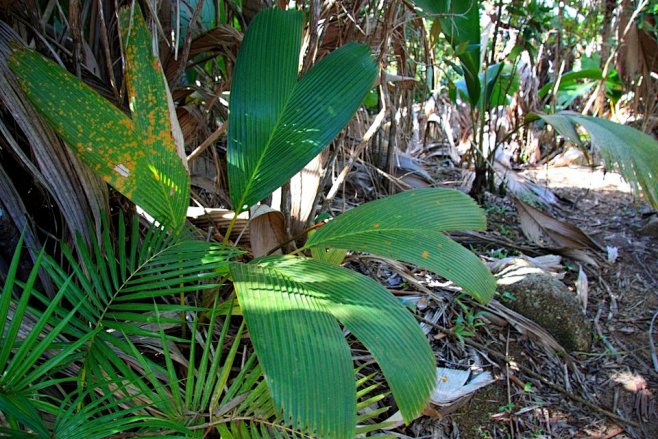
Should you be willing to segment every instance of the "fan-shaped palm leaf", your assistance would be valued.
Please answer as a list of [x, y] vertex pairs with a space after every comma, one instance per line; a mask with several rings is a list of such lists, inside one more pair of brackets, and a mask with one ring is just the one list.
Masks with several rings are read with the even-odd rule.
[[256, 16], [245, 35], [236, 64], [231, 91], [228, 135], [229, 139], [228, 152], [230, 193], [235, 211], [242, 211], [266, 196], [293, 176], [331, 141], [353, 115], [373, 83], [377, 74], [377, 67], [366, 46], [355, 44], [349, 44], [337, 50], [319, 62], [298, 83], [297, 76], [301, 44], [302, 11], [284, 11], [270, 8]]
[[572, 112], [565, 111], [550, 115], [539, 113], [529, 114], [529, 120], [540, 118], [550, 124], [561, 134], [584, 149], [582, 141], [576, 130], [576, 124], [581, 125], [590, 134], [592, 145], [598, 149], [607, 166], [618, 168], [623, 178], [631, 184], [635, 190], [641, 188], [647, 200], [654, 208], [658, 208], [658, 141], [646, 134], [631, 127], [618, 124], [608, 120], [587, 116]]
[[254, 264], [232, 264], [230, 269], [248, 328], [274, 399], [284, 413], [284, 419], [294, 426], [324, 437], [350, 437], [354, 436], [356, 397], [349, 353], [346, 343], [334, 319], [338, 320], [365, 344], [379, 363], [406, 420], [410, 421], [423, 409], [434, 383], [435, 367], [432, 353], [416, 322], [393, 296], [377, 283], [361, 275], [331, 264], [305, 258], [276, 256], [263, 259]]
[[178, 154], [172, 131], [166, 85], [158, 58], [152, 54], [151, 37], [142, 17], [139, 6], [121, 8], [119, 15], [126, 69], [126, 83], [132, 119], [79, 80], [34, 51], [22, 49], [14, 52], [10, 64], [31, 102], [64, 140], [97, 174], [159, 221], [175, 230], [183, 225], [189, 197], [189, 176]]
[[249, 332], [274, 400], [283, 412], [285, 422], [297, 429], [310, 432], [320, 437], [351, 437], [354, 432], [356, 411], [355, 388], [351, 363], [351, 355], [338, 324], [324, 303], [306, 285], [289, 278], [278, 271], [252, 264], [232, 264], [230, 270]]
[[490, 300], [495, 289], [495, 281], [488, 270], [475, 255], [447, 237], [441, 232], [471, 229], [482, 229], [486, 226], [484, 213], [470, 197], [458, 191], [434, 188], [428, 188], [403, 192], [390, 197], [364, 204], [340, 215], [319, 229], [308, 240], [305, 247], [334, 248], [357, 250], [408, 262], [432, 271], [456, 283], [477, 299], [485, 303]]

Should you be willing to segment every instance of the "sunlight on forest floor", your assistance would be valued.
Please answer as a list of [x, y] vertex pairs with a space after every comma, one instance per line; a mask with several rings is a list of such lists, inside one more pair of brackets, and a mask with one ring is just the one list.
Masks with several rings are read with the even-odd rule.
[[593, 168], [582, 166], [570, 166], [568, 167], [546, 167], [529, 170], [522, 173], [527, 176], [531, 177], [536, 181], [542, 184], [546, 184], [551, 187], [565, 187], [603, 191], [617, 191], [625, 193], [632, 193], [631, 187], [618, 173], [609, 171], [605, 172], [599, 168], [591, 169]]

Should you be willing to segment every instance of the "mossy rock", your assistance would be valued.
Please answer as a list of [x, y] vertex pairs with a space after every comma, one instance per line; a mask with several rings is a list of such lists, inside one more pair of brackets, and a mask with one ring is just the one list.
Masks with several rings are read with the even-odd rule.
[[504, 270], [497, 276], [498, 290], [501, 295], [501, 302], [506, 306], [538, 324], [548, 331], [567, 351], [588, 351], [592, 341], [592, 333], [590, 324], [583, 312], [582, 307], [574, 292], [569, 291], [563, 283], [541, 269], [531, 266], [521, 259], [520, 262]]

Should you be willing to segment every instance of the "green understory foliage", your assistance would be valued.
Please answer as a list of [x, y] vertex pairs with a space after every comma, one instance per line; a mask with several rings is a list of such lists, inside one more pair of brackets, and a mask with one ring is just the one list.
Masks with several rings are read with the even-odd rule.
[[[384, 396], [355, 369], [344, 331], [348, 330], [375, 358], [406, 423], [418, 416], [426, 404], [436, 379], [436, 363], [428, 342], [411, 314], [388, 290], [369, 278], [316, 257], [340, 250], [365, 252], [415, 264], [455, 282], [483, 303], [491, 299], [496, 283], [479, 258], [443, 234], [448, 231], [485, 228], [484, 212], [468, 197], [457, 191], [430, 188], [405, 192], [352, 209], [317, 230], [294, 255], [269, 256], [248, 261], [241, 249], [226, 243], [211, 243], [197, 240], [184, 223], [189, 195], [189, 177], [173, 137], [166, 88], [159, 61], [151, 52], [151, 38], [138, 7], [122, 9], [119, 14], [131, 116], [127, 116], [82, 83], [33, 51], [16, 50], [11, 65], [32, 103], [65, 141], [98, 174], [155, 220], [144, 233], [134, 218], [129, 227], [119, 215], [115, 235], [107, 222], [100, 240], [78, 258], [64, 245], [65, 268], [43, 254], [33, 273], [42, 265], [57, 285], [58, 295], [49, 302], [34, 288], [35, 274], [25, 284], [16, 280], [14, 264], [0, 300], [0, 317], [5, 317], [0, 355], [4, 369], [0, 383], [0, 408], [10, 426], [3, 433], [63, 437], [76, 430], [86, 437], [102, 437], [127, 430], [138, 435], [200, 437], [214, 429], [223, 437], [319, 437], [348, 438], [377, 427], [368, 424], [379, 411], [363, 414], [363, 410]], [[230, 195], [236, 217], [287, 181], [330, 142], [354, 114], [375, 81], [379, 70], [367, 47], [349, 43], [322, 59], [307, 74], [298, 78], [303, 13], [270, 9], [256, 16], [245, 35], [233, 76], [228, 127], [228, 166]], [[236, 365], [237, 352], [244, 347], [246, 333], [256, 354]], [[51, 394], [64, 396], [61, 408]], [[66, 113], [59, 108], [79, 108]]]
[[[470, 148], [476, 175], [471, 194], [479, 198], [486, 185], [492, 189], [495, 171], [493, 164], [496, 150], [501, 144], [489, 145], [489, 151], [484, 146], [485, 131], [488, 127], [487, 120], [499, 107], [509, 105], [510, 99], [519, 89], [519, 80], [515, 65], [520, 54], [526, 47], [518, 45], [507, 55], [505, 62], [487, 65], [487, 56], [480, 57], [485, 48], [481, 48], [480, 13], [482, 2], [478, 0], [455, 2], [448, 0], [413, 0], [424, 16], [434, 21], [433, 30], [438, 35], [440, 31], [446, 41], [453, 49], [461, 64], [457, 69], [462, 79], [451, 85], [451, 97], [456, 100], [457, 96], [470, 105], [470, 116], [474, 134]], [[579, 146], [588, 155], [587, 146], [577, 128], [582, 127], [590, 138], [592, 148], [600, 153], [607, 167], [618, 170], [636, 191], [640, 191], [652, 207], [658, 207], [658, 141], [636, 129], [604, 119], [567, 111], [550, 114], [530, 112], [525, 115], [525, 123], [541, 120], [555, 128], [563, 137]], [[578, 85], [577, 79], [603, 80], [603, 73], [600, 68], [566, 73], [559, 78], [557, 89], [554, 82], [547, 83], [538, 90], [538, 97], [545, 97], [552, 89], [560, 99], [573, 99], [584, 92], [586, 87], [594, 88], [595, 82]], [[611, 70], [604, 80], [606, 95], [613, 101], [620, 98], [621, 85]]]

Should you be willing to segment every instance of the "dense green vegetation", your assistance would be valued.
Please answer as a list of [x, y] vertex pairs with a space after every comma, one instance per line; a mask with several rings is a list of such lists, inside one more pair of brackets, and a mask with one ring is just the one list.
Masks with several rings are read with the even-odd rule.
[[[487, 218], [476, 202], [485, 191], [495, 191], [496, 153], [511, 148], [520, 161], [546, 152], [523, 144], [553, 127], [558, 134], [617, 169], [654, 208], [658, 205], [658, 143], [652, 137], [651, 64], [616, 73], [610, 60], [624, 61], [619, 42], [629, 32], [612, 28], [602, 36], [598, 28], [608, 26], [605, 4], [589, 9], [577, 2], [465, 2], [419, 1], [390, 3], [382, 10], [373, 2], [315, 2], [267, 8], [259, 2], [161, 2], [159, 9], [137, 2], [120, 6], [71, 1], [57, 12], [38, 1], [32, 15], [17, 3], [2, 12], [0, 39], [3, 149], [0, 171], [2, 234], [0, 364], [0, 436], [43, 437], [349, 437], [382, 429], [389, 404], [395, 404], [408, 424], [424, 410], [436, 380], [436, 358], [411, 311], [375, 279], [342, 266], [346, 255], [373, 255], [423, 268], [448, 280], [483, 304], [493, 298], [495, 280], [477, 256], [444, 233], [485, 228]], [[426, 148], [426, 141], [411, 141], [415, 105], [434, 100], [462, 112], [463, 160], [476, 171], [470, 195], [443, 188], [416, 188], [364, 203], [332, 218], [329, 207], [348, 171], [360, 154], [390, 173], [399, 151]], [[643, 2], [634, 9], [622, 2], [616, 27], [626, 18], [635, 31], [656, 39], [653, 10]], [[202, 228], [189, 207], [203, 205], [208, 216], [219, 207], [227, 222]], [[503, 113], [510, 121], [505, 134], [497, 129]], [[329, 187], [337, 156], [345, 159]], [[372, 361], [359, 361], [353, 351], [367, 351]], [[370, 143], [374, 153], [362, 154]]]

